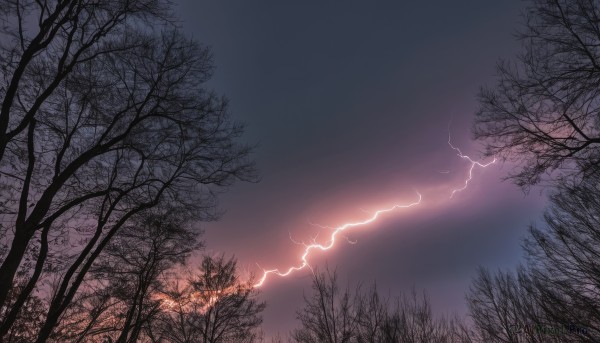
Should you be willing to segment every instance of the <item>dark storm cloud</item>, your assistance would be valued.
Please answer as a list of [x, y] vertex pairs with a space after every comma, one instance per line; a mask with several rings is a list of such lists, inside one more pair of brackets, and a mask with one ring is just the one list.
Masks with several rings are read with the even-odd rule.
[[[305, 222], [309, 219], [331, 225], [340, 224], [349, 216], [361, 217], [360, 207], [375, 209], [377, 205], [414, 201], [415, 189], [428, 192], [423, 207], [388, 216], [382, 222], [349, 234], [357, 245], [340, 244], [327, 254], [314, 255], [314, 265], [337, 266], [344, 279], [368, 282], [377, 278], [380, 288], [396, 293], [413, 285], [429, 290], [436, 309], [464, 311], [463, 295], [478, 264], [493, 268], [514, 266], [520, 255], [519, 240], [530, 221], [538, 219], [543, 202], [537, 197], [524, 197], [514, 186], [498, 181], [508, 167], [476, 171], [470, 189], [445, 202], [449, 186], [462, 183], [469, 167], [447, 145], [447, 123], [452, 120], [453, 142], [475, 156], [478, 148], [469, 140], [470, 121], [477, 106], [475, 96], [479, 86], [492, 82], [496, 59], [512, 57], [519, 49], [511, 34], [517, 29], [522, 2], [512, 1], [362, 2], [335, 2], [181, 1], [178, 8], [186, 31], [213, 49], [217, 68], [211, 86], [230, 97], [232, 115], [248, 125], [246, 141], [260, 144], [255, 155], [263, 179], [259, 184], [237, 184], [221, 201], [227, 213], [220, 222], [207, 225], [207, 248], [237, 255], [241, 263], [256, 272], [255, 261], [266, 267], [283, 267], [298, 263], [299, 247], [289, 242], [289, 233], [306, 241], [316, 231]], [[288, 279], [272, 279], [262, 292], [269, 304], [265, 317], [266, 330], [287, 332], [294, 324], [294, 309], [299, 306], [311, 279], [302, 271]]]

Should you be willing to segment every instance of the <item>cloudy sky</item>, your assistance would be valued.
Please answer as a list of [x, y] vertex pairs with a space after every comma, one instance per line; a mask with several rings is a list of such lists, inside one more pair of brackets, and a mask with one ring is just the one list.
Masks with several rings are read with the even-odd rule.
[[[343, 238], [329, 251], [310, 255], [311, 266], [336, 268], [343, 283], [377, 282], [379, 289], [393, 295], [414, 286], [429, 292], [435, 311], [465, 313], [464, 294], [479, 264], [493, 269], [514, 267], [521, 258], [520, 240], [529, 224], [540, 219], [545, 200], [536, 192], [526, 195], [510, 183], [500, 181], [512, 166], [495, 164], [485, 169], [475, 168], [469, 188], [449, 199], [452, 189], [461, 188], [471, 166], [447, 145], [449, 122], [453, 143], [466, 154], [478, 158], [479, 145], [471, 140], [471, 123], [477, 108], [476, 94], [480, 86], [493, 84], [496, 61], [513, 57], [521, 48], [513, 36], [519, 26], [522, 1], [391, 1], [385, 2], [347, 1], [342, 2], [304, 1], [205, 1], [179, 0], [178, 9], [183, 28], [196, 39], [212, 48], [217, 69], [209, 86], [229, 98], [232, 117], [248, 125], [244, 141], [258, 145], [254, 154], [261, 176], [261, 183], [234, 185], [220, 200], [225, 213], [221, 221], [204, 225], [208, 253], [235, 254], [243, 270], [260, 275], [260, 268], [285, 268], [298, 264], [303, 248], [289, 239], [308, 242], [317, 235], [318, 242], [325, 243], [330, 230], [310, 226], [309, 222], [332, 226], [368, 217], [377, 209], [416, 201], [418, 192], [424, 196], [421, 205], [387, 214], [373, 224], [344, 232], [353, 245]], [[285, 278], [270, 277], [260, 291], [268, 304], [264, 319], [265, 331], [286, 333], [297, 325], [294, 312], [302, 303], [303, 292], [310, 292], [310, 271], [304, 270]]]

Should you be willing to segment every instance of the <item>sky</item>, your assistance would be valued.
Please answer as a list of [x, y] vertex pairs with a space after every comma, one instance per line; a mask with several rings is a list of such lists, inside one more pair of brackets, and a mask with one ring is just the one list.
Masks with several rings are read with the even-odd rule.
[[[530, 224], [540, 220], [545, 202], [537, 191], [527, 195], [508, 181], [501, 180], [513, 167], [496, 163], [487, 168], [475, 168], [468, 188], [450, 198], [451, 190], [462, 187], [471, 165], [447, 145], [449, 126], [453, 144], [473, 158], [480, 158], [481, 144], [472, 140], [471, 130], [480, 86], [493, 85], [497, 60], [514, 58], [521, 48], [514, 35], [520, 24], [523, 1], [348, 1], [340, 2], [308, 1], [204, 1], [180, 0], [175, 3], [183, 30], [213, 51], [216, 70], [208, 86], [229, 99], [231, 117], [247, 124], [243, 142], [257, 146], [253, 155], [262, 179], [257, 183], [237, 183], [220, 196], [220, 207], [225, 211], [220, 221], [204, 224], [206, 253], [236, 255], [241, 270], [261, 276], [261, 268], [284, 268], [299, 264], [303, 248], [290, 240], [309, 242], [318, 234], [317, 241], [325, 244], [330, 231], [308, 223], [336, 226], [369, 217], [377, 209], [414, 202], [422, 194], [421, 205], [388, 213], [372, 224], [347, 230], [331, 250], [310, 255], [311, 267], [336, 269], [343, 285], [369, 284], [375, 281], [382, 292], [395, 296], [412, 288], [428, 291], [435, 312], [466, 314], [465, 294], [479, 265], [494, 269], [515, 267], [522, 257], [521, 240]], [[306, 269], [284, 278], [271, 275], [260, 290], [268, 306], [264, 313], [264, 331], [286, 334], [298, 324], [295, 313], [310, 290], [311, 272]]]

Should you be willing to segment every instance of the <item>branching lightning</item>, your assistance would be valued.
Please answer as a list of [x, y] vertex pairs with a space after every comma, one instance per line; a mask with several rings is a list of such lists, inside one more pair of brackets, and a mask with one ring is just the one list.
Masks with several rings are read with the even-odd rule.
[[[257, 283], [249, 287], [256, 288], [261, 287], [266, 281], [270, 274], [282, 277], [288, 276], [294, 272], [306, 269], [313, 270], [308, 261], [313, 250], [327, 251], [335, 245], [338, 236], [346, 239], [349, 244], [357, 244], [341, 233], [351, 228], [367, 225], [376, 221], [382, 215], [400, 209], [406, 209], [421, 204], [422, 200], [421, 194], [417, 192], [418, 200], [414, 202], [404, 205], [394, 205], [390, 207], [373, 212], [369, 212], [363, 209], [360, 210], [370, 216], [367, 219], [356, 222], [350, 222], [337, 227], [315, 224], [309, 220], [308, 224], [331, 232], [328, 240], [326, 244], [321, 244], [317, 242], [318, 234], [311, 238], [311, 244], [294, 240], [290, 232], [290, 239], [293, 243], [304, 246], [304, 250], [301, 256], [299, 265], [290, 267], [284, 271], [277, 269], [266, 270], [258, 266], [263, 272], [262, 276]], [[176, 306], [189, 306], [194, 303], [201, 302], [200, 311], [205, 312], [217, 302], [221, 296], [236, 291], [232, 289], [223, 289], [225, 290], [198, 292], [190, 293], [184, 297], [177, 299], [173, 299], [166, 295], [161, 296], [162, 304], [168, 308], [172, 308]], [[467, 160], [470, 164], [468, 176], [461, 188], [453, 189], [450, 196], [451, 199], [455, 193], [465, 190], [473, 177], [473, 169], [477, 166], [484, 168], [496, 162], [495, 158], [490, 162], [484, 164], [473, 160], [468, 156], [463, 154], [460, 149], [451, 144], [450, 130], [448, 130], [448, 143], [451, 148], [456, 151], [458, 156], [463, 159]], [[438, 173], [446, 174], [450, 173], [450, 170], [442, 170]]]
[[374, 212], [373, 215], [365, 220], [357, 222], [350, 222], [334, 228], [330, 236], [328, 243], [324, 245], [317, 243], [314, 238], [312, 244], [299, 243], [305, 246], [305, 249], [301, 257], [301, 264], [297, 266], [292, 266], [282, 273], [279, 269], [263, 270], [263, 274], [259, 281], [254, 286], [255, 288], [263, 285], [269, 275], [272, 274], [283, 277], [289, 275], [294, 272], [307, 268], [311, 269], [307, 259], [313, 250], [318, 250], [325, 251], [331, 249], [334, 245], [336, 241], [336, 236], [340, 233], [350, 228], [367, 225], [377, 220], [382, 214], [394, 211], [395, 210], [403, 208], [409, 208], [417, 205], [421, 203], [422, 197], [420, 193], [417, 193], [418, 197], [418, 201], [405, 205], [395, 205], [391, 207]]
[[460, 158], [468, 160], [470, 164], [468, 175], [468, 178], [464, 181], [464, 185], [460, 188], [452, 190], [450, 197], [451, 199], [455, 193], [460, 192], [464, 190], [468, 187], [469, 182], [471, 181], [473, 177], [472, 173], [475, 166], [478, 166], [484, 168], [496, 162], [496, 157], [490, 162], [483, 164], [477, 161], [473, 161], [469, 156], [462, 154], [460, 149], [452, 145], [451, 140], [450, 132], [448, 129], [448, 143], [451, 148], [457, 152], [457, 154]]
[[[300, 258], [301, 263], [299, 265], [290, 267], [284, 271], [277, 269], [263, 270], [262, 276], [257, 283], [253, 286], [254, 288], [261, 287], [265, 282], [268, 276], [272, 274], [282, 277], [288, 276], [294, 272], [302, 270], [306, 268], [313, 270], [309, 264], [308, 259], [313, 250], [327, 251], [333, 247], [336, 241], [336, 237], [342, 232], [351, 228], [367, 225], [377, 220], [383, 214], [394, 211], [398, 209], [406, 209], [421, 204], [422, 198], [421, 194], [417, 192], [418, 200], [412, 203], [405, 205], [396, 205], [370, 213], [370, 217], [362, 221], [354, 222], [350, 222], [337, 227], [326, 226], [313, 223], [309, 221], [310, 225], [318, 227], [322, 229], [327, 229], [332, 231], [326, 244], [321, 244], [316, 242], [317, 236], [312, 239], [312, 243], [308, 244], [296, 241], [290, 235], [290, 239], [296, 244], [303, 245], [305, 248]], [[464, 181], [464, 185], [460, 188], [453, 189], [450, 196], [451, 199], [455, 193], [460, 192], [466, 189], [473, 177], [473, 169], [477, 166], [484, 168], [496, 162], [495, 158], [490, 162], [484, 164], [480, 162], [472, 160], [469, 156], [463, 154], [460, 149], [451, 144], [450, 130], [448, 130], [448, 143], [451, 148], [456, 151], [459, 157], [469, 161], [470, 165], [467, 179]], [[357, 241], [352, 241], [347, 237], [343, 236], [351, 244], [355, 244]], [[439, 173], [450, 174], [450, 170], [443, 170]], [[368, 213], [368, 212], [361, 209], [362, 212]]]

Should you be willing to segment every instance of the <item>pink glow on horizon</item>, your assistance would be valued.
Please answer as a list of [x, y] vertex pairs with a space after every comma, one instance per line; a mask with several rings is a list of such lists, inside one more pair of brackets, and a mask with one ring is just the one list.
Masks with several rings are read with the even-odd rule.
[[[307, 268], [313, 271], [308, 261], [309, 256], [313, 250], [327, 251], [335, 245], [337, 235], [347, 229], [367, 225], [374, 222], [383, 214], [400, 209], [410, 208], [421, 204], [422, 200], [422, 195], [417, 191], [418, 200], [414, 202], [404, 205], [397, 204], [390, 207], [375, 211], [371, 216], [364, 220], [353, 222], [349, 222], [337, 227], [316, 224], [309, 221], [310, 225], [325, 229], [333, 230], [326, 244], [321, 244], [316, 242], [317, 236], [313, 237], [311, 244], [295, 241], [290, 235], [290, 239], [293, 243], [303, 245], [305, 248], [300, 258], [301, 262], [299, 265], [290, 267], [283, 272], [278, 269], [262, 269], [263, 274], [257, 283], [253, 285], [254, 289], [263, 286], [267, 278], [270, 274], [285, 277], [295, 272]], [[448, 143], [451, 148], [456, 151], [460, 158], [468, 160], [470, 164], [468, 176], [464, 183], [463, 187], [459, 188], [453, 189], [450, 196], [451, 199], [457, 192], [461, 192], [466, 189], [473, 177], [473, 170], [475, 166], [485, 168], [492, 164], [496, 163], [496, 158], [486, 164], [473, 160], [468, 156], [463, 154], [460, 149], [452, 145], [451, 141], [450, 132], [448, 134]], [[346, 238], [350, 244], [355, 244], [356, 242]], [[441, 171], [441, 173], [448, 173], [451, 171]]]
[[[262, 286], [266, 280], [269, 274], [274, 274], [281, 277], [287, 276], [294, 272], [307, 268], [311, 268], [307, 260], [312, 250], [317, 249], [323, 251], [331, 249], [334, 245], [336, 240], [336, 236], [341, 232], [353, 227], [362, 226], [369, 224], [377, 220], [380, 215], [386, 213], [402, 208], [409, 208], [420, 204], [422, 200], [421, 194], [417, 193], [419, 197], [418, 201], [405, 205], [394, 205], [388, 208], [376, 211], [372, 216], [365, 220], [357, 222], [350, 222], [334, 228], [329, 240], [329, 243], [325, 245], [319, 244], [315, 242], [309, 245], [304, 244], [305, 248], [304, 252], [301, 257], [302, 263], [298, 266], [294, 266], [290, 267], [284, 272], [279, 271], [279, 269], [263, 270], [263, 275], [259, 281], [253, 286], [256, 288]], [[313, 241], [317, 238], [315, 237]]]

